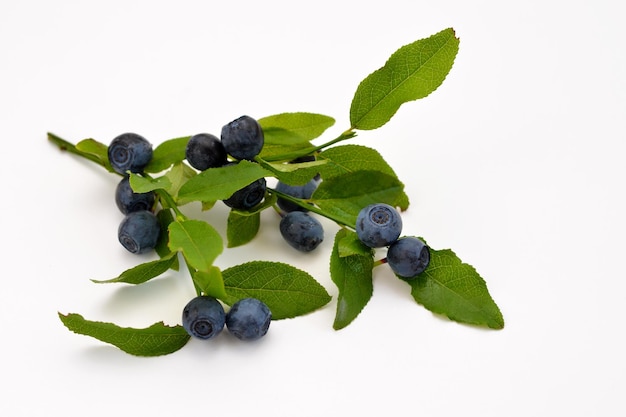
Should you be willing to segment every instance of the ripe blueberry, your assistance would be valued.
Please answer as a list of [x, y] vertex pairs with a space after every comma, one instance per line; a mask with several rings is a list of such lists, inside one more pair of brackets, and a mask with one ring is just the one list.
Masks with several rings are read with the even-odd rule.
[[152, 146], [144, 137], [134, 133], [125, 133], [113, 139], [108, 148], [108, 158], [112, 168], [117, 172], [124, 175], [129, 170], [134, 173], [141, 172], [145, 168], [152, 158], [153, 153]]
[[131, 253], [140, 254], [147, 252], [156, 247], [160, 233], [160, 225], [158, 219], [152, 212], [145, 210], [128, 213], [120, 224], [118, 230], [118, 238], [120, 243]]
[[387, 261], [394, 273], [405, 278], [413, 278], [426, 269], [430, 260], [430, 252], [428, 246], [420, 239], [413, 237], [404, 237], [391, 244], [387, 252]]
[[151, 210], [155, 202], [155, 193], [152, 191], [145, 193], [135, 193], [132, 189], [129, 182], [129, 177], [125, 176], [117, 185], [115, 195], [115, 201], [118, 208], [123, 214], [127, 214], [131, 212], [142, 210]]
[[[315, 178], [303, 185], [289, 185], [282, 182], [278, 181], [276, 186], [276, 190], [285, 194], [302, 199], [309, 199], [317, 188], [319, 183]], [[278, 206], [283, 210], [287, 212], [296, 211], [308, 211], [308, 210], [294, 203], [279, 197], [277, 201]]]
[[360, 211], [357, 217], [356, 226], [356, 232], [361, 242], [370, 247], [374, 248], [388, 246], [397, 240], [401, 233], [402, 227], [402, 221], [400, 215], [395, 208], [389, 205], [381, 203], [375, 203], [367, 206]]
[[272, 315], [270, 310], [265, 303], [255, 298], [244, 298], [233, 304], [226, 316], [226, 326], [229, 332], [239, 339], [249, 341], [258, 339], [264, 336], [268, 331], [270, 324]]
[[186, 147], [186, 159], [191, 166], [201, 171], [203, 171], [209, 168], [220, 167], [227, 163], [227, 153], [221, 141], [214, 135], [206, 133], [202, 133], [192, 136], [189, 140]]
[[261, 126], [256, 120], [249, 116], [244, 115], [222, 127], [221, 134], [221, 141], [227, 153], [233, 157], [240, 160], [244, 159], [251, 160], [260, 153], [264, 144], [264, 135]]
[[294, 211], [288, 213], [281, 219], [279, 227], [282, 236], [291, 246], [300, 251], [305, 252], [309, 252], [313, 250], [322, 243], [324, 236], [323, 227], [319, 221], [307, 213], [300, 211]]
[[208, 296], [197, 296], [188, 302], [183, 310], [182, 317], [182, 323], [184, 328], [188, 334], [194, 337], [202, 339], [209, 339], [215, 336], [221, 332], [225, 324], [225, 313], [223, 308], [219, 301], [212, 297]]
[[249, 210], [261, 202], [265, 196], [266, 188], [266, 182], [265, 178], [261, 178], [237, 191], [230, 197], [223, 202], [231, 208], [242, 210]]

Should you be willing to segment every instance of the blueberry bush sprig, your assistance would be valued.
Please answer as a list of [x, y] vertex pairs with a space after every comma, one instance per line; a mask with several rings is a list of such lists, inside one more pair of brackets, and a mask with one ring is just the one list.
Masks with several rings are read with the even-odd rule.
[[[154, 147], [139, 134], [124, 133], [107, 144], [89, 138], [74, 144], [49, 132], [48, 139], [61, 149], [89, 160], [122, 177], [114, 198], [123, 216], [118, 232], [120, 243], [132, 253], [155, 255], [113, 278], [91, 281], [101, 284], [121, 283], [138, 286], [171, 270], [188, 272], [195, 295], [185, 306], [172, 306], [182, 311], [181, 324], [168, 325], [160, 321], [144, 329], [120, 327], [116, 324], [89, 320], [76, 313], [58, 315], [68, 330], [104, 341], [136, 356], [154, 356], [172, 353], [182, 348], [191, 339], [215, 339], [225, 329], [243, 342], [264, 338], [272, 321], [297, 317], [321, 309], [332, 300], [326, 289], [311, 275], [286, 263], [250, 260], [222, 269], [215, 263], [222, 251], [247, 244], [260, 233], [280, 233], [287, 244], [303, 254], [317, 250], [326, 233], [318, 219], [323, 217], [337, 224], [330, 259], [330, 277], [338, 291], [333, 329], [340, 330], [354, 321], [373, 295], [373, 269], [385, 265], [407, 285], [414, 300], [429, 310], [458, 322], [501, 330], [505, 324], [501, 313], [488, 291], [485, 282], [472, 266], [462, 262], [451, 250], [434, 250], [420, 237], [408, 235], [402, 228], [401, 212], [409, 207], [409, 199], [397, 174], [378, 152], [367, 146], [343, 143], [356, 137], [358, 131], [376, 129], [386, 124], [402, 104], [428, 96], [442, 84], [452, 67], [460, 42], [451, 28], [399, 48], [381, 68], [368, 75], [358, 86], [350, 106], [350, 127], [331, 140], [315, 143], [336, 121], [330, 116], [306, 112], [284, 113], [258, 118], [244, 115], [222, 125], [219, 137], [207, 132], [167, 140]], [[190, 218], [184, 212], [187, 204], [198, 204], [207, 212], [218, 203], [229, 208], [225, 240], [208, 221]], [[261, 230], [260, 214], [268, 208], [278, 213], [275, 230]], [[381, 249], [387, 252], [383, 259], [374, 260]]]

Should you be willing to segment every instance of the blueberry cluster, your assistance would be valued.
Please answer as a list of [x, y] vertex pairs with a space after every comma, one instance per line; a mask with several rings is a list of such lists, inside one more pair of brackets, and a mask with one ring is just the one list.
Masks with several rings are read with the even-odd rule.
[[139, 254], [145, 253], [155, 248], [161, 233], [159, 222], [153, 211], [156, 200], [155, 192], [141, 193], [135, 193], [130, 186], [128, 172], [137, 173], [142, 172], [152, 158], [153, 151], [152, 146], [144, 137], [134, 133], [125, 133], [114, 138], [108, 148], [108, 158], [112, 168], [124, 176], [118, 184], [115, 193], [115, 201], [118, 208], [125, 216], [118, 228], [118, 238], [123, 247], [132, 253]]
[[[145, 253], [155, 248], [161, 233], [160, 224], [154, 213], [156, 198], [155, 192], [137, 193], [131, 189], [128, 172], [141, 174], [153, 157], [152, 145], [143, 137], [135, 133], [124, 133], [113, 139], [108, 148], [108, 158], [113, 170], [123, 176], [116, 189], [115, 196], [116, 205], [125, 216], [118, 229], [118, 238], [123, 247], [132, 253], [139, 254]], [[203, 170], [237, 163], [237, 161], [228, 161], [228, 155], [238, 159], [253, 159], [262, 149], [264, 141], [263, 131], [256, 120], [248, 116], [242, 116], [223, 126], [220, 138], [207, 133], [196, 134], [190, 138], [186, 147], [186, 159], [191, 166], [199, 170]], [[228, 207], [245, 210], [254, 207], [263, 200], [266, 190], [266, 180], [262, 178], [236, 192], [224, 202]]]
[[[310, 252], [317, 248], [322, 242], [324, 238], [324, 232], [323, 227], [319, 221], [309, 213], [307, 209], [283, 198], [278, 197], [277, 204], [282, 211], [282, 216], [279, 227], [281, 235], [289, 245], [298, 250], [304, 252]], [[309, 199], [317, 188], [320, 181], [318, 176], [303, 185], [289, 185], [279, 181], [276, 186], [276, 190], [284, 194], [301, 199]]]
[[[256, 120], [249, 116], [244, 115], [223, 126], [220, 138], [208, 133], [197, 134], [191, 137], [186, 148], [186, 159], [193, 168], [201, 171], [212, 168], [235, 164], [240, 160], [253, 160], [262, 150], [264, 143], [264, 136], [262, 128]], [[283, 198], [278, 198], [277, 204], [281, 211], [282, 218], [279, 227], [280, 233], [289, 245], [302, 252], [309, 252], [317, 248], [324, 238], [323, 228], [320, 222], [309, 214], [305, 208]], [[228, 207], [241, 210], [249, 210], [262, 202], [265, 196], [267, 185], [266, 178], [261, 178], [237, 191], [230, 197], [223, 201]], [[320, 182], [319, 175], [303, 185], [289, 185], [279, 181], [276, 186], [276, 191], [301, 199], [310, 198]], [[234, 161], [229, 161], [228, 156], [233, 157]], [[295, 162], [304, 162], [304, 160], [296, 160]]]
[[386, 261], [396, 275], [409, 279], [414, 278], [426, 269], [430, 260], [430, 252], [427, 245], [417, 237], [400, 237], [402, 230], [402, 221], [399, 213], [394, 207], [381, 203], [376, 203], [364, 207], [357, 216], [356, 231], [359, 240], [368, 247], [375, 248], [388, 247]]
[[[185, 152], [187, 162], [194, 168], [201, 171], [211, 168], [216, 168], [237, 163], [241, 160], [253, 160], [262, 150], [264, 143], [264, 136], [263, 131], [258, 121], [246, 114], [222, 126], [220, 138], [208, 133], [196, 134], [189, 139]], [[263, 201], [266, 190], [266, 178], [261, 178], [234, 193], [231, 197], [223, 201], [227, 206], [235, 209], [248, 210], [254, 207]], [[235, 161], [228, 161], [229, 154]]]
[[[134, 133], [125, 133], [113, 139], [108, 149], [108, 158], [113, 170], [123, 176], [115, 190], [115, 203], [124, 217], [118, 229], [118, 240], [130, 253], [143, 254], [155, 248], [161, 234], [161, 227], [155, 212], [157, 197], [156, 192], [138, 193], [132, 190], [128, 173], [142, 173], [153, 157], [152, 145], [143, 137]], [[211, 339], [225, 328], [240, 340], [257, 340], [267, 333], [272, 315], [266, 304], [255, 298], [245, 298], [234, 303], [227, 314], [220, 302], [213, 297], [202, 295], [194, 298], [183, 309], [182, 320], [183, 326], [190, 335], [202, 339]], [[264, 142], [263, 131], [256, 120], [248, 116], [243, 116], [223, 126], [220, 138], [208, 133], [201, 133], [190, 137], [185, 149], [185, 157], [190, 166], [200, 171], [235, 164], [242, 160], [252, 160], [261, 152]], [[285, 216], [290, 222], [281, 223], [281, 233], [284, 228], [289, 243], [305, 251], [313, 250], [322, 240], [321, 224], [295, 207], [286, 207], [286, 210], [293, 210], [295, 214], [305, 215], [307, 219]], [[229, 207], [248, 211], [263, 201], [266, 191], [266, 179], [261, 178], [239, 190], [223, 202]], [[284, 192], [302, 198], [310, 198], [317, 184], [312, 182], [300, 191], [299, 187], [281, 188]], [[296, 232], [308, 228], [308, 233]]]
[[229, 332], [240, 340], [249, 341], [257, 340], [266, 335], [270, 325], [272, 316], [271, 312], [265, 303], [255, 298], [248, 298], [240, 299], [231, 306], [230, 310], [226, 313], [221, 303], [213, 297], [202, 295], [194, 298], [184, 307], [182, 315], [182, 325], [189, 335], [201, 339], [210, 339], [218, 335], [226, 327]]

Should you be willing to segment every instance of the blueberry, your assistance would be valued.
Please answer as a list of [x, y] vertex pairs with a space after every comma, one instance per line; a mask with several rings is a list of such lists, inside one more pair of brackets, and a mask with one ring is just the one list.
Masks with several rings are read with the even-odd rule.
[[413, 278], [426, 269], [430, 260], [430, 252], [428, 246], [420, 239], [413, 237], [404, 237], [396, 241], [388, 248], [387, 255], [387, 262], [395, 274], [405, 278]]
[[108, 158], [112, 168], [117, 172], [124, 175], [129, 170], [134, 173], [142, 172], [152, 158], [153, 153], [152, 146], [144, 137], [134, 133], [125, 133], [113, 139], [108, 148]]
[[120, 242], [129, 252], [139, 254], [147, 252], [155, 248], [160, 234], [160, 225], [158, 219], [152, 212], [145, 210], [128, 213], [118, 227], [118, 238]]
[[208, 339], [212, 338], [218, 334], [223, 330], [225, 323], [225, 313], [223, 307], [218, 300], [209, 296], [197, 296], [188, 302], [183, 310], [182, 317], [182, 323], [184, 328], [188, 334], [194, 337], [202, 339]]
[[249, 210], [261, 202], [265, 196], [266, 186], [266, 182], [265, 178], [261, 178], [237, 191], [230, 197], [223, 202], [231, 208], [242, 210]]
[[125, 176], [117, 185], [115, 195], [115, 201], [118, 208], [123, 214], [127, 214], [131, 212], [143, 210], [151, 210], [155, 202], [155, 193], [152, 191], [145, 193], [135, 193], [132, 189], [129, 182], [129, 177]]
[[203, 171], [209, 168], [220, 167], [227, 163], [227, 153], [221, 141], [214, 135], [206, 133], [202, 133], [192, 136], [189, 140], [186, 147], [186, 158], [190, 165], [198, 170]]
[[361, 242], [370, 247], [374, 248], [388, 246], [397, 240], [401, 233], [402, 227], [402, 221], [400, 215], [394, 207], [383, 203], [375, 203], [367, 206], [360, 211], [357, 217], [356, 226], [356, 232]]
[[226, 316], [226, 326], [229, 332], [239, 339], [249, 341], [258, 339], [264, 336], [267, 332], [270, 325], [272, 315], [270, 310], [265, 303], [255, 298], [244, 298], [233, 304]]
[[222, 127], [221, 134], [221, 141], [228, 154], [237, 159], [242, 160], [251, 160], [260, 153], [264, 144], [264, 135], [261, 126], [256, 120], [249, 116], [244, 115]]
[[[279, 181], [276, 186], [276, 190], [285, 194], [302, 199], [309, 199], [317, 188], [319, 183], [315, 178], [303, 185], [289, 185]], [[283, 210], [287, 212], [296, 211], [308, 211], [308, 210], [294, 203], [279, 197], [277, 201], [278, 206]]]
[[323, 241], [324, 235], [323, 227], [319, 221], [307, 213], [300, 211], [294, 211], [288, 213], [281, 219], [279, 227], [282, 236], [291, 246], [300, 251], [305, 252], [309, 252], [315, 249]]

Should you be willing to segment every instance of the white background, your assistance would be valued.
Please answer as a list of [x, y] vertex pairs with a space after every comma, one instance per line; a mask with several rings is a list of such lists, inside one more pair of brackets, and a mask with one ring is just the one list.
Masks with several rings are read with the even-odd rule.
[[[257, 410], [272, 416], [370, 415], [623, 416], [626, 370], [624, 332], [624, 214], [626, 75], [624, 18], [616, 1], [384, 1], [251, 2], [133, 1], [3, 1], [0, 6], [0, 129], [2, 152], [2, 244], [0, 416], [247, 415]], [[431, 314], [412, 300], [407, 287], [384, 268], [376, 269], [374, 296], [354, 323], [338, 333], [331, 328], [336, 301], [308, 316], [273, 323], [265, 340], [247, 345], [225, 335], [209, 343], [193, 341], [175, 354], [154, 358], [137, 358], [90, 338], [68, 332], [56, 313], [82, 313], [86, 318], [142, 328], [162, 319], [169, 324], [179, 324], [181, 307], [195, 294], [187, 275], [171, 273], [141, 286], [95, 285], [89, 278], [109, 279], [140, 261], [118, 245], [116, 233], [121, 216], [112, 199], [117, 177], [58, 150], [45, 140], [48, 130], [74, 142], [89, 136], [106, 143], [119, 133], [133, 130], [156, 144], [171, 138], [202, 132], [218, 133], [222, 125], [245, 113], [258, 118], [280, 112], [305, 111], [331, 115], [337, 122], [324, 137], [330, 139], [349, 127], [348, 109], [357, 84], [400, 46], [430, 35], [452, 26], [461, 41], [456, 63], [441, 88], [425, 99], [404, 105], [390, 123], [376, 131], [362, 132], [351, 142], [379, 149], [404, 182], [413, 205], [404, 215], [405, 233], [424, 235], [434, 248], [452, 248], [462, 259], [476, 267], [505, 316], [506, 327], [499, 332], [461, 325]], [[288, 247], [277, 234], [277, 217], [268, 211], [263, 217], [262, 234], [249, 246], [224, 252], [216, 263], [223, 268], [253, 259], [284, 260], [310, 272], [335, 296], [327, 267], [335, 226], [326, 222], [327, 239], [315, 253], [303, 256]], [[202, 215], [224, 232], [225, 209], [219, 207]]]

